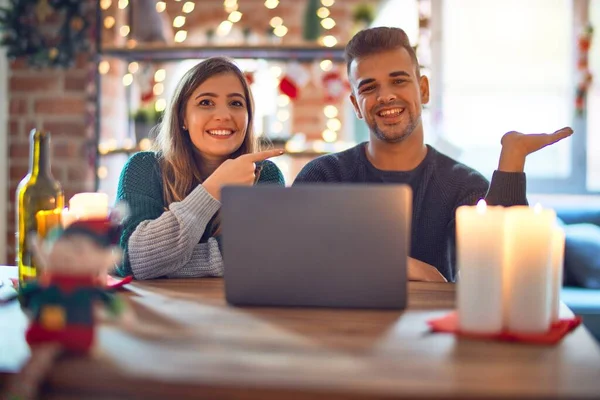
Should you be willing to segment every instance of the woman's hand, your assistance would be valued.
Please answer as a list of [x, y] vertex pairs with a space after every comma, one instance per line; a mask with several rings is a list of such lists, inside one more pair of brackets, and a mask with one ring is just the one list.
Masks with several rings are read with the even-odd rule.
[[220, 196], [221, 188], [226, 185], [252, 185], [256, 177], [256, 162], [263, 161], [269, 158], [282, 155], [284, 150], [277, 149], [273, 149], [255, 153], [245, 154], [240, 156], [235, 159], [229, 159], [223, 162], [203, 183], [204, 188], [216, 199], [220, 201]]
[[408, 280], [413, 281], [441, 282], [447, 282], [443, 275], [434, 267], [426, 263], [410, 257], [409, 256], [407, 266], [408, 266], [407, 270]]

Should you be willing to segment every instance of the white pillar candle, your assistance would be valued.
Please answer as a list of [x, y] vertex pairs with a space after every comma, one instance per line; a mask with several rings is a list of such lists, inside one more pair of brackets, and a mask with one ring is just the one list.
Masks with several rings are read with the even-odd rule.
[[62, 209], [61, 217], [61, 221], [63, 229], [65, 229], [71, 225], [77, 219], [74, 213], [70, 212], [71, 211], [67, 208]]
[[552, 256], [552, 281], [551, 318], [552, 322], [557, 322], [560, 318], [559, 314], [560, 306], [560, 296], [562, 287], [564, 258], [565, 242], [565, 233], [563, 229], [558, 226], [556, 226], [553, 231]]
[[106, 218], [109, 214], [109, 204], [108, 195], [104, 193], [78, 193], [71, 198], [69, 202], [69, 213], [74, 214], [76, 219], [85, 219]]
[[556, 215], [553, 210], [545, 209], [538, 205], [533, 208], [525, 206], [516, 206], [507, 208], [505, 218], [505, 324], [509, 331], [513, 332], [536, 333], [546, 332], [550, 327], [551, 317], [550, 313], [551, 299], [552, 267], [551, 268], [553, 232], [556, 221]]
[[461, 331], [477, 333], [499, 333], [503, 328], [502, 304], [503, 300], [504, 208], [497, 206], [486, 206], [485, 201], [481, 200], [476, 206], [462, 206], [457, 209], [456, 216], [457, 243], [457, 263], [460, 273], [457, 283], [457, 297], [459, 324]]

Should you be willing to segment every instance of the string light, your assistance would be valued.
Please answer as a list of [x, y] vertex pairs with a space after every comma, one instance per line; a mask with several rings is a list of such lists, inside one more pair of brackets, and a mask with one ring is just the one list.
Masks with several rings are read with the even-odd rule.
[[183, 26], [184, 24], [185, 26], [186, 18], [183, 16], [178, 16], [174, 18], [173, 23], [173, 27], [178, 28], [184, 27]]
[[125, 138], [123, 141], [123, 147], [128, 148], [133, 148], [134, 146], [133, 140], [129, 138]]
[[341, 128], [341, 122], [339, 119], [335, 118], [332, 118], [327, 121], [327, 128], [333, 131], [339, 131]]
[[100, 6], [102, 10], [108, 10], [111, 6], [112, 5], [112, 1], [110, 0], [101, 0], [100, 2]]
[[187, 31], [183, 30], [180, 30], [175, 34], [174, 39], [175, 42], [180, 43], [184, 41], [187, 37]]
[[164, 85], [161, 83], [156, 83], [153, 88], [153, 94], [156, 96], [161, 96], [164, 91]]
[[145, 151], [150, 149], [152, 144], [151, 140], [147, 138], [143, 138], [139, 143], [140, 150]]
[[323, 36], [322, 42], [325, 47], [334, 47], [337, 43], [337, 39], [333, 36], [332, 35], [328, 35], [324, 37]]
[[224, 2], [224, 6], [225, 12], [230, 13], [238, 10], [238, 5], [237, 0], [225, 0]]
[[131, 74], [135, 74], [139, 69], [139, 64], [136, 62], [131, 62], [128, 66], [128, 70]]
[[129, 73], [128, 73], [123, 76], [122, 81], [124, 86], [130, 86], [133, 82], [133, 75]]
[[118, 144], [117, 140], [114, 138], [112, 138], [107, 141], [106, 146], [108, 150], [108, 151], [112, 151], [116, 149]]
[[321, 4], [325, 7], [332, 7], [335, 2], [335, 0], [321, 0]]
[[273, 133], [281, 133], [283, 130], [283, 125], [280, 121], [276, 121], [272, 123], [271, 129]]
[[110, 64], [108, 61], [104, 60], [100, 62], [98, 66], [98, 70], [100, 74], [107, 74], [110, 70]]
[[106, 29], [110, 29], [114, 26], [116, 22], [114, 17], [110, 16], [109, 16], [104, 19], [104, 25]]
[[124, 9], [129, 5], [129, 1], [127, 0], [119, 0], [118, 5], [119, 9]]
[[218, 36], [225, 36], [230, 33], [231, 30], [233, 26], [233, 25], [232, 21], [226, 20], [221, 22], [217, 28], [216, 32]]
[[194, 10], [195, 6], [195, 3], [190, 1], [188, 1], [183, 5], [182, 10], [185, 13], [190, 13]]
[[121, 36], [126, 37], [130, 32], [130, 27], [128, 25], [124, 25], [120, 28], [120, 32]]
[[332, 119], [332, 118], [336, 118], [338, 115], [338, 109], [333, 105], [328, 105], [324, 107], [324, 113], [326, 117]]
[[270, 9], [274, 9], [278, 6], [279, 2], [278, 0], [266, 0], [264, 4], [266, 8]]
[[241, 19], [243, 14], [241, 12], [237, 11], [232, 11], [234, 12], [231, 12], [228, 18], [229, 21], [233, 23], [239, 22]]
[[277, 105], [280, 107], [285, 107], [289, 105], [290, 103], [290, 99], [287, 95], [283, 94], [280, 94], [277, 99]]
[[155, 103], [155, 111], [158, 112], [163, 112], [166, 108], [166, 100], [162, 98], [158, 99], [157, 99]]
[[283, 20], [281, 17], [275, 16], [277, 17], [273, 17], [270, 21], [270, 26], [274, 28], [278, 27], [276, 26], [280, 26], [283, 24]]
[[100, 154], [104, 155], [108, 153], [109, 151], [108, 145], [104, 142], [100, 142], [98, 146], [98, 150]]
[[283, 122], [289, 120], [290, 116], [290, 112], [287, 110], [279, 110], [277, 113], [277, 119]]
[[159, 69], [155, 72], [154, 76], [154, 80], [157, 82], [161, 82], [165, 80], [166, 76], [166, 71], [163, 69]]
[[281, 67], [277, 66], [272, 66], [270, 69], [271, 73], [273, 77], [278, 78], [281, 76], [282, 72], [282, 71]]
[[321, 26], [327, 30], [333, 29], [332, 28], [336, 25], [335, 21], [331, 18], [326, 18], [321, 21]]
[[286, 35], [288, 31], [288, 28], [283, 25], [281, 25], [276, 27], [275, 27], [273, 31], [274, 35], [279, 36], [277, 37], [282, 37]]
[[158, 13], [162, 13], [163, 12], [166, 10], [166, 2], [162, 1], [158, 1], [156, 4], [156, 10]]
[[322, 133], [323, 140], [329, 143], [335, 142], [337, 139], [337, 134], [336, 132], [329, 129], [325, 129]]
[[329, 17], [330, 13], [330, 11], [328, 8], [324, 7], [320, 7], [317, 11], [317, 15], [321, 18], [325, 18]]
[[331, 70], [333, 66], [332, 60], [326, 59], [320, 62], [320, 69], [326, 72]]
[[100, 180], [107, 178], [108, 174], [108, 170], [106, 166], [100, 166], [99, 168], [98, 166], [97, 175]]

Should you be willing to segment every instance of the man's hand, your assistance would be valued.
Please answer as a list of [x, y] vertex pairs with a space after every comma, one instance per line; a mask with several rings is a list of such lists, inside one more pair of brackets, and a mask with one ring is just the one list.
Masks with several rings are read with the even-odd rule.
[[550, 134], [525, 134], [513, 131], [507, 133], [501, 138], [502, 149], [500, 157], [498, 170], [506, 172], [524, 172], [525, 159], [528, 155], [541, 149], [547, 146], [555, 143], [572, 135], [573, 131], [569, 126]]
[[443, 275], [434, 267], [426, 263], [413, 258], [408, 257], [408, 280], [413, 281], [441, 282], [447, 282]]
[[220, 192], [222, 187], [226, 185], [251, 185], [255, 182], [256, 174], [256, 162], [263, 161], [269, 158], [282, 155], [284, 150], [275, 149], [255, 153], [251, 153], [242, 155], [235, 159], [229, 159], [225, 161], [204, 181], [203, 186], [215, 199], [220, 200]]

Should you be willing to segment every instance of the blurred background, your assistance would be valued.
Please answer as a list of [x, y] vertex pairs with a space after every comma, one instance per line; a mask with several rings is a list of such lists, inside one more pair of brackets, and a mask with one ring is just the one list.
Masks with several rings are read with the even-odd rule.
[[[356, 31], [369, 26], [394, 26], [404, 28], [417, 52], [423, 74], [430, 77], [432, 99], [423, 112], [426, 142], [490, 177], [498, 162], [501, 135], [510, 130], [532, 133], [550, 132], [567, 125], [576, 129], [573, 138], [529, 156], [526, 168], [531, 195], [566, 195], [589, 199], [600, 192], [600, 82], [591, 78], [600, 76], [600, 41], [590, 28], [600, 26], [600, 0], [279, 0], [166, 0], [108, 0], [75, 2], [20, 0], [24, 8], [4, 17], [5, 44], [0, 53], [0, 139], [8, 144], [0, 149], [0, 157], [7, 160], [0, 175], [0, 186], [9, 188], [0, 205], [7, 211], [0, 225], [7, 233], [7, 252], [14, 248], [14, 194], [17, 182], [27, 173], [30, 128], [48, 129], [53, 133], [53, 173], [65, 188], [67, 200], [76, 192], [100, 190], [114, 199], [120, 172], [130, 154], [150, 147], [155, 127], [178, 80], [192, 65], [211, 55], [233, 56], [251, 83], [256, 103], [255, 130], [265, 145], [286, 148], [286, 155], [275, 159], [289, 184], [307, 161], [320, 155], [345, 149], [369, 138], [365, 123], [356, 119], [348, 98], [349, 91], [343, 57], [344, 46]], [[39, 39], [40, 32], [51, 38], [50, 42]], [[5, 7], [14, 2], [0, 0]]]

